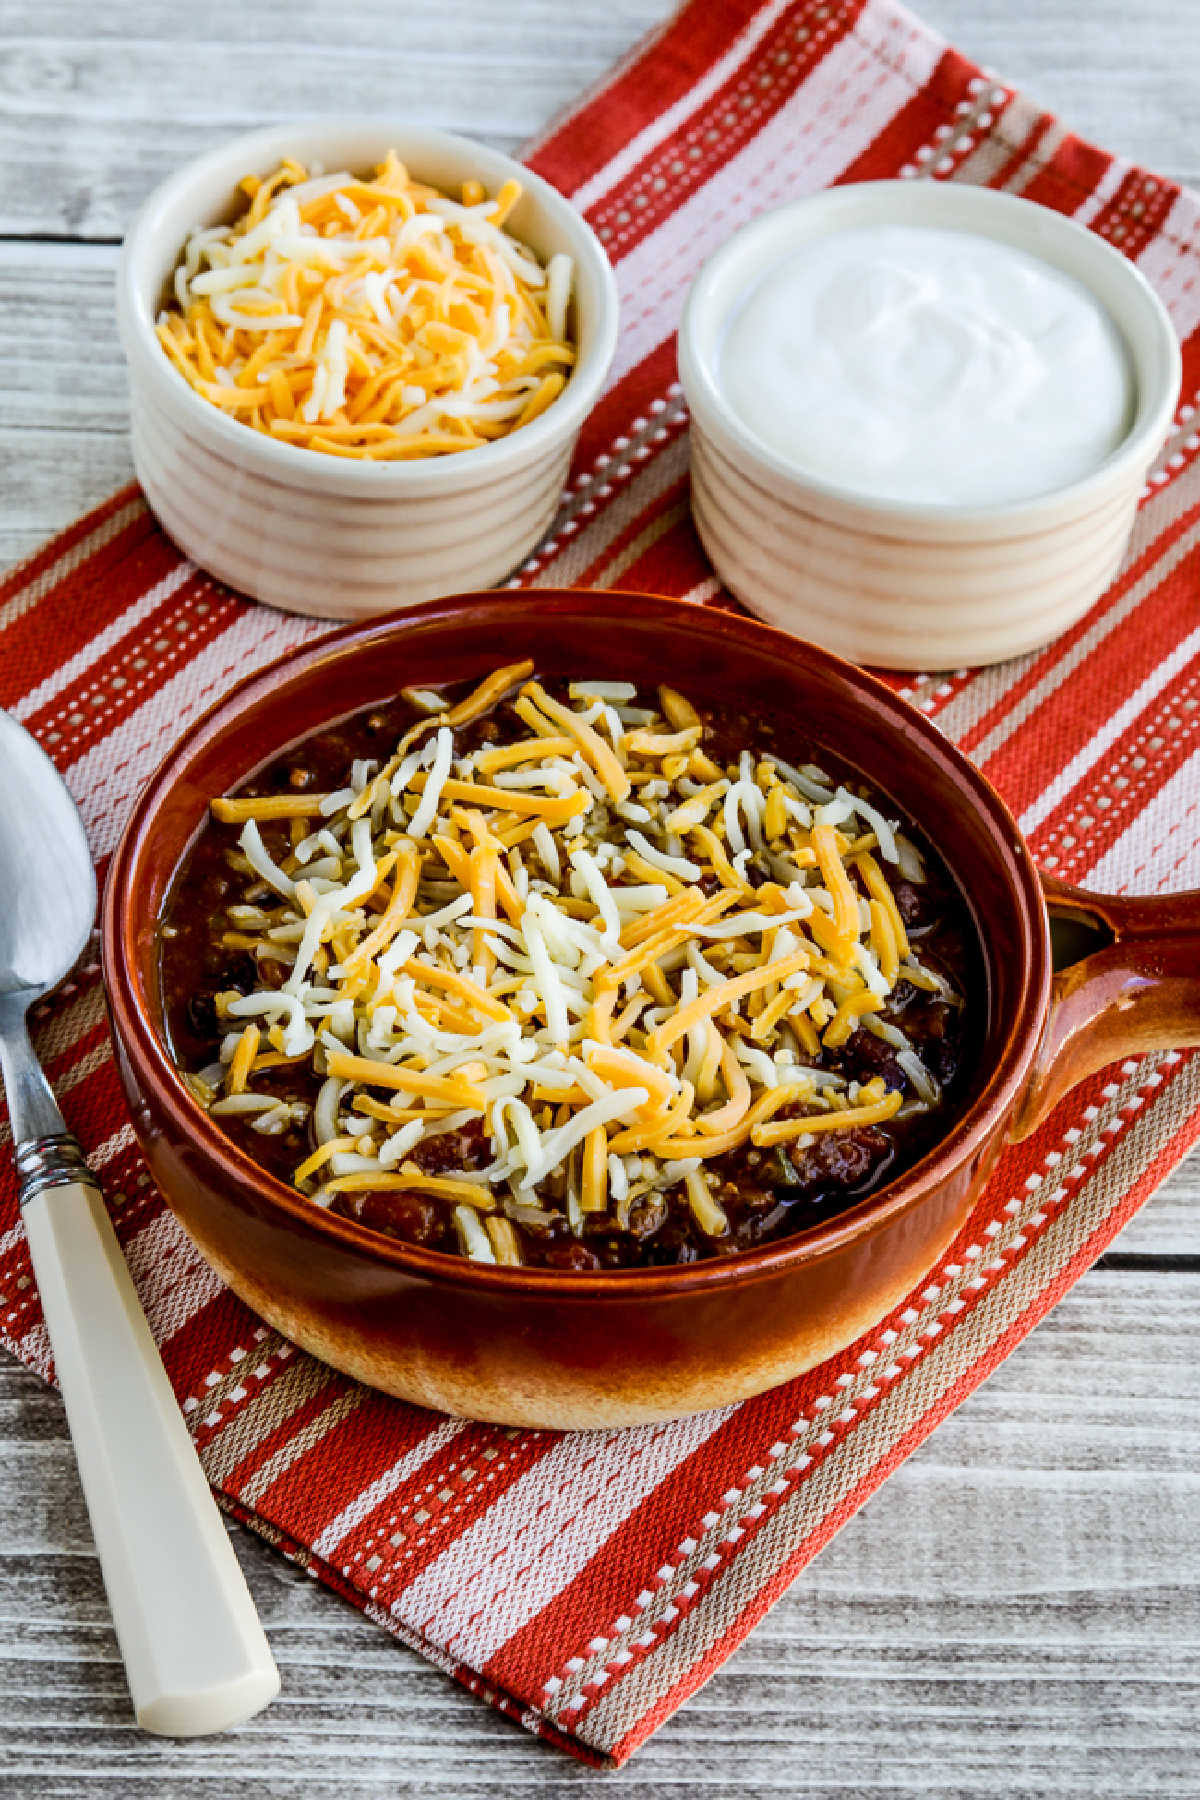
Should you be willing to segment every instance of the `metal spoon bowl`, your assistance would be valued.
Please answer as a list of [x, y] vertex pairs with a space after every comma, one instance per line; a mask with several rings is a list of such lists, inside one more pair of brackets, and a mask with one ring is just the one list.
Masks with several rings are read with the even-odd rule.
[[7, 714], [0, 711], [0, 868], [5, 871], [0, 909], [0, 1066], [13, 1118], [15, 1144], [65, 1134], [63, 1121], [27, 1040], [26, 1012], [68, 973], [83, 952], [91, 932], [97, 901], [96, 879], [82, 821], [56, 770], [33, 738]]
[[25, 991], [34, 1000], [63, 978], [85, 948], [93, 924], [97, 895], [94, 871], [81, 818], [54, 767], [34, 739], [6, 713], [0, 712], [0, 842], [6, 871], [5, 906], [0, 912], [0, 992]]

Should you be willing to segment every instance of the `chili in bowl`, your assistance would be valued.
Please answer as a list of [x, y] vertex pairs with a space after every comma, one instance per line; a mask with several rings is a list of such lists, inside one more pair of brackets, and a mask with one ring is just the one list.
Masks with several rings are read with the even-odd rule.
[[105, 964], [118, 1053], [139, 1139], [170, 1204], [219, 1273], [276, 1327], [351, 1374], [424, 1405], [508, 1422], [560, 1426], [627, 1423], [731, 1402], [802, 1371], [867, 1329], [906, 1294], [952, 1239], [1009, 1132], [1027, 1130], [1071, 1080], [1132, 1047], [1200, 1037], [1195, 905], [1112, 901], [1056, 889], [1054, 910], [1075, 914], [1103, 947], [1053, 981], [1046, 904], [1028, 853], [997, 795], [931, 725], [868, 674], [751, 621], [651, 597], [545, 591], [443, 601], [292, 653], [223, 700], [165, 762], [145, 792], [116, 856], [104, 907]]
[[935, 854], [854, 779], [839, 782], [792, 742], [783, 760], [770, 721], [694, 707], [678, 690], [610, 680], [538, 680], [530, 661], [498, 668], [467, 693], [413, 692], [316, 732], [211, 807], [212, 819], [176, 874], [161, 921], [161, 980], [170, 1046], [192, 1091], [247, 1154], [318, 1204], [399, 1240], [485, 1262], [582, 1270], [668, 1265], [731, 1254], [827, 1218], [910, 1166], [937, 1136], [963, 1085], [979, 961], [966, 908]]

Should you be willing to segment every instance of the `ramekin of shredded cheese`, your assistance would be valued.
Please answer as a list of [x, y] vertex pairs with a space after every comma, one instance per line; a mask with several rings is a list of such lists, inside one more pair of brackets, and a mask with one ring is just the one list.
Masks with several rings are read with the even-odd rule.
[[613, 273], [595, 236], [562, 196], [511, 159], [467, 140], [424, 129], [331, 123], [254, 133], [191, 165], [155, 191], [128, 235], [119, 275], [118, 312], [130, 370], [135, 467], [151, 505], [169, 534], [205, 569], [255, 597], [292, 611], [351, 619], [498, 582], [524, 558], [551, 521], [580, 425], [600, 390], [615, 345], [617, 306]]

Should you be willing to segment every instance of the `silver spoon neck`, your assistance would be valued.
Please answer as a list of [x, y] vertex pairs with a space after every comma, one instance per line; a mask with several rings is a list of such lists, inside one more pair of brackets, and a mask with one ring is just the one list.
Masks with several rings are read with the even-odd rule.
[[14, 1145], [29, 1139], [52, 1137], [66, 1133], [66, 1126], [49, 1084], [34, 1054], [28, 1033], [26, 1015], [28, 999], [21, 995], [0, 995], [0, 1072], [8, 1102]]

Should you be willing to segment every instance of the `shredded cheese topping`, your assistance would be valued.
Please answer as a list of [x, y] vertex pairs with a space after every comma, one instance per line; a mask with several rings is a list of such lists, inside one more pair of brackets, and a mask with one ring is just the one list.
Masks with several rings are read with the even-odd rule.
[[[567, 702], [552, 697], [525, 662], [499, 669], [456, 706], [425, 689], [412, 697], [424, 712], [386, 763], [356, 762], [348, 786], [328, 796], [216, 798], [213, 817], [240, 830], [234, 861], [249, 877], [225, 942], [254, 951], [263, 980], [253, 993], [217, 997], [227, 1028], [220, 1069], [197, 1087], [215, 1114], [244, 1113], [257, 1132], [286, 1130], [296, 1105], [254, 1091], [258, 1071], [306, 1060], [322, 1081], [312, 1120], [314, 1148], [295, 1170], [295, 1183], [319, 1205], [342, 1193], [395, 1189], [432, 1195], [451, 1207], [462, 1253], [479, 1261], [520, 1262], [519, 1225], [564, 1219], [578, 1235], [588, 1214], [610, 1213], [622, 1229], [640, 1197], [677, 1188], [701, 1231], [719, 1239], [730, 1227], [709, 1173], [712, 1161], [744, 1146], [807, 1148], [818, 1137], [937, 1106], [941, 1091], [901, 1028], [876, 1016], [899, 981], [957, 999], [910, 946], [886, 869], [919, 856], [873, 804], [821, 773], [745, 753], [723, 769], [701, 748], [702, 720], [687, 700], [665, 687], [648, 707], [627, 683], [572, 683]], [[846, 1078], [820, 1063], [861, 1025], [901, 1052], [907, 1091]], [[410, 1159], [422, 1144], [479, 1120], [491, 1154], [486, 1167], [428, 1172]], [[516, 730], [465, 747], [459, 734], [508, 696]]]
[[232, 417], [276, 439], [330, 454], [369, 460], [395, 460], [459, 452], [520, 428], [542, 413], [562, 391], [576, 356], [567, 332], [574, 264], [559, 253], [546, 263], [503, 227], [523, 190], [512, 180], [490, 199], [477, 181], [465, 182], [458, 201], [413, 180], [392, 151], [369, 180], [345, 172], [314, 177], [290, 159], [264, 181], [249, 175], [239, 184], [249, 203], [233, 224], [198, 229], [189, 236], [174, 277], [173, 298], [157, 319], [157, 337], [174, 366], [200, 396]]

